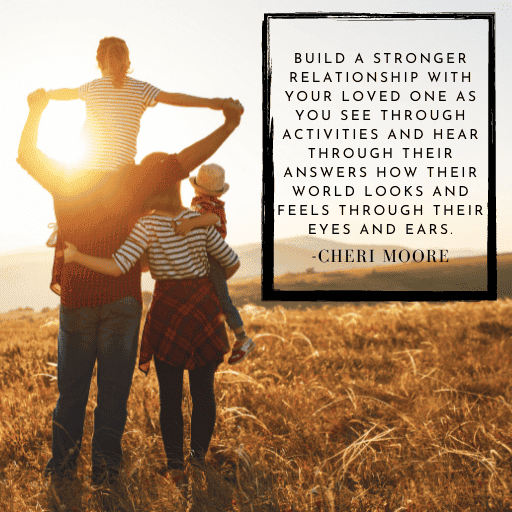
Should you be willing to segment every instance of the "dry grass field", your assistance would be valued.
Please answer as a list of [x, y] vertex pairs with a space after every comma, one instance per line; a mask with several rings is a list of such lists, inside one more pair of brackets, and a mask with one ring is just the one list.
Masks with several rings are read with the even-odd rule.
[[[292, 512], [369, 511], [375, 512], [478, 511], [512, 511], [512, 300], [506, 297], [495, 302], [332, 305], [303, 311], [247, 306], [242, 311], [249, 332], [258, 343], [256, 351], [239, 366], [221, 365], [216, 378], [217, 422], [205, 474], [190, 483], [200, 511]], [[51, 451], [50, 415], [56, 401], [57, 310], [43, 312], [19, 311], [0, 316], [0, 510], [12, 512], [48, 511], [49, 485], [42, 473]], [[192, 490], [185, 496], [155, 470], [163, 464], [164, 453], [159, 430], [158, 382], [153, 368], [148, 379], [136, 369], [129, 404], [129, 416], [123, 441], [125, 464], [123, 472], [126, 511], [186, 511]], [[91, 434], [96, 388], [93, 382], [88, 405], [82, 451], [79, 461], [79, 486], [73, 491], [81, 497], [82, 511], [99, 511], [98, 492], [90, 483]], [[184, 404], [186, 430], [189, 424], [191, 404], [187, 389]]]
[[[447, 263], [412, 263], [398, 264], [346, 271], [289, 273], [274, 277], [274, 287], [279, 290], [288, 291], [336, 290], [435, 291], [487, 291], [487, 257], [477, 257], [453, 258]], [[280, 305], [291, 309], [317, 306], [322, 303], [307, 302], [301, 303], [288, 301], [284, 302], [261, 301], [261, 278], [248, 278], [230, 281], [230, 291], [235, 305], [240, 306], [249, 303], [269, 307]], [[512, 253], [497, 255], [497, 298], [512, 296]]]

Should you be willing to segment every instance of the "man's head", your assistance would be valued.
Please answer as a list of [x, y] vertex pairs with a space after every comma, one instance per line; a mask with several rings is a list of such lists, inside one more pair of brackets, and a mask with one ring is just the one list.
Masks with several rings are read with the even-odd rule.
[[[150, 210], [156, 209], [159, 210], [172, 210], [182, 207], [181, 196], [181, 183], [179, 180], [177, 183], [166, 189], [148, 198], [144, 203], [144, 210]], [[142, 159], [140, 166], [146, 167], [146, 173], [151, 174], [154, 167], [163, 165], [170, 155], [163, 152], [154, 152]]]
[[170, 212], [174, 212], [183, 208], [181, 197], [181, 182], [178, 181], [166, 189], [148, 198], [144, 203], [144, 210], [158, 210]]

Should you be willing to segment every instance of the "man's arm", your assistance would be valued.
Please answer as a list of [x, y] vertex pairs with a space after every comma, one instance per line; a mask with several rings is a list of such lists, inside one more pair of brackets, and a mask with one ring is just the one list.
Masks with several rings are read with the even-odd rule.
[[160, 191], [188, 177], [191, 171], [211, 157], [238, 126], [243, 109], [239, 102], [227, 101], [224, 109], [225, 121], [223, 125], [206, 137], [186, 148], [176, 155], [169, 155], [165, 153], [153, 153], [145, 157], [138, 166], [127, 166], [123, 174], [123, 178], [117, 191], [120, 197], [119, 204], [140, 216], [140, 214], [144, 209], [144, 201]]
[[154, 98], [158, 102], [174, 106], [191, 107], [197, 107], [210, 108], [216, 110], [221, 110], [226, 99], [216, 98], [211, 99], [199, 97], [178, 93], [170, 93], [162, 91]]
[[243, 108], [238, 101], [229, 101], [223, 109], [225, 121], [223, 125], [206, 137], [186, 148], [177, 154], [177, 159], [185, 172], [190, 172], [203, 163], [213, 155], [237, 127], [240, 123], [241, 116], [243, 112]]
[[66, 88], [61, 89], [53, 90], [48, 91], [49, 99], [54, 100], [74, 100], [79, 98], [78, 88], [72, 88], [74, 89]]

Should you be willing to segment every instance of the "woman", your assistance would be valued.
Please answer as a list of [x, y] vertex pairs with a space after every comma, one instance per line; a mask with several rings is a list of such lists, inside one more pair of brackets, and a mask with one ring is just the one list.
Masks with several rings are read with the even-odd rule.
[[216, 369], [230, 349], [222, 320], [222, 310], [208, 273], [208, 255], [214, 256], [224, 268], [228, 279], [237, 271], [240, 265], [237, 255], [226, 243], [213, 226], [193, 230], [183, 237], [176, 234], [173, 227], [178, 221], [201, 216], [182, 205], [179, 181], [163, 193], [152, 196], [145, 205], [154, 212], [139, 220], [125, 241], [111, 259], [94, 257], [79, 252], [74, 245], [66, 243], [65, 263], [77, 263], [97, 272], [113, 276], [119, 276], [129, 271], [147, 250], [151, 276], [156, 280], [154, 295], [143, 333], [138, 368], [147, 374], [153, 355], [160, 389], [160, 422], [168, 468], [175, 482], [184, 478], [182, 395], [184, 369], [188, 370], [193, 407], [191, 430], [190, 459], [192, 463], [203, 464], [210, 443], [216, 419], [214, 379]]

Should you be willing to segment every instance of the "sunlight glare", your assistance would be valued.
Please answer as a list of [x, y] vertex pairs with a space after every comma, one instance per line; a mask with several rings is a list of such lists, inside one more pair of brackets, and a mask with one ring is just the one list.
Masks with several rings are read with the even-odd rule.
[[43, 116], [40, 127], [38, 146], [45, 153], [50, 157], [69, 165], [77, 164], [84, 153], [84, 146], [80, 138], [80, 131], [83, 125], [85, 118], [85, 110], [82, 102], [58, 102], [54, 101], [49, 104]]

